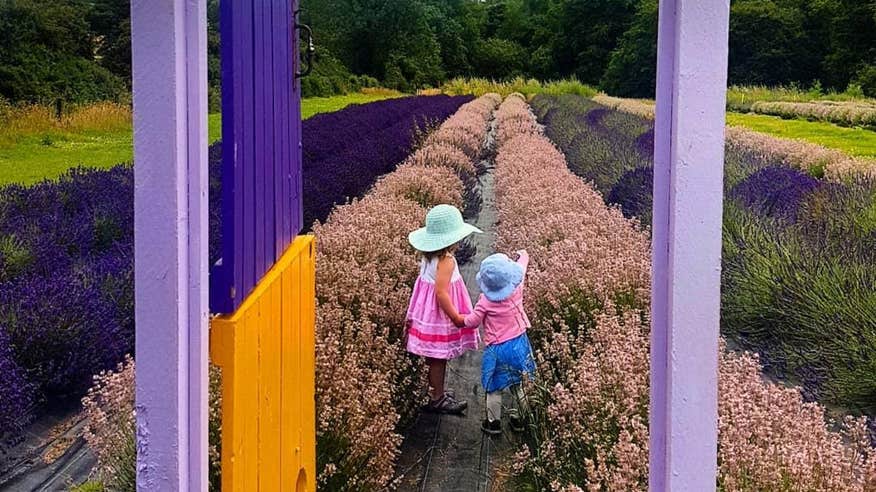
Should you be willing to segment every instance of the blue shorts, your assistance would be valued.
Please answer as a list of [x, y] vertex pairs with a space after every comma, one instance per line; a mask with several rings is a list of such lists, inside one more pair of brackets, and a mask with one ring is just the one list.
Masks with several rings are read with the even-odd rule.
[[535, 362], [532, 350], [527, 335], [524, 333], [517, 337], [495, 345], [488, 345], [484, 350], [482, 360], [482, 385], [487, 393], [503, 390], [513, 385], [521, 383], [524, 375], [528, 376], [531, 381], [535, 371]]

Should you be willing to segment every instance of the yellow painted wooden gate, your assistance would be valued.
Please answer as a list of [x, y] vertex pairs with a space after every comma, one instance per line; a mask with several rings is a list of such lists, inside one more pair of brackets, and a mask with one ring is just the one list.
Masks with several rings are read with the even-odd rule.
[[315, 403], [314, 399], [315, 343], [315, 239], [311, 235], [298, 237], [265, 276], [234, 314], [215, 318], [211, 321], [210, 352], [212, 362], [222, 368], [222, 490], [226, 492], [276, 491], [315, 491]]

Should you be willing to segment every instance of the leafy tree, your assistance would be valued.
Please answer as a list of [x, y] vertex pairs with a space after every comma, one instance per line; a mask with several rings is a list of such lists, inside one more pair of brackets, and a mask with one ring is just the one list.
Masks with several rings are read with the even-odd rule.
[[126, 90], [122, 81], [94, 60], [94, 45], [89, 23], [90, 4], [79, 0], [5, 0], [0, 3], [0, 95], [14, 101], [49, 102], [59, 97], [72, 102], [81, 102], [122, 97]]
[[221, 74], [220, 51], [219, 16], [219, 0], [207, 0], [207, 42], [208, 46], [207, 61], [208, 65], [207, 69], [208, 73], [208, 101], [209, 111], [212, 113], [221, 111]]
[[829, 52], [824, 58], [823, 64], [825, 76], [824, 80], [828, 86], [839, 89], [844, 88], [855, 74], [862, 70], [869, 64], [876, 64], [876, 19], [874, 19], [874, 4], [856, 0], [824, 0], [822, 12], [823, 19], [828, 25], [827, 39], [823, 40], [829, 47]]
[[[657, 0], [392, 0], [303, 0], [304, 20], [313, 26], [319, 54], [312, 80], [305, 83], [307, 95], [353, 90], [379, 79], [383, 85], [405, 90], [438, 84], [448, 77], [469, 76], [504, 78], [518, 75], [548, 79], [572, 76], [620, 95], [652, 96], [655, 75]], [[59, 97], [74, 101], [124, 97], [130, 85], [130, 37], [129, 0], [0, 0], [0, 95], [13, 100], [46, 101]], [[876, 0], [731, 0], [729, 83], [810, 86], [821, 80], [825, 89], [845, 89], [851, 82], [872, 93], [876, 48]], [[220, 85], [219, 42], [219, 0], [208, 0], [208, 72], [211, 110], [218, 110]]]
[[491, 76], [497, 79], [506, 79], [522, 75], [526, 62], [527, 57], [524, 48], [514, 41], [498, 38], [490, 38], [479, 43], [476, 50], [474, 62], [476, 73]]
[[622, 36], [618, 46], [612, 53], [608, 66], [601, 80], [601, 87], [610, 93], [627, 97], [653, 97], [655, 93], [656, 77], [657, 49], [658, 0], [644, 0], [638, 7], [632, 25]]
[[559, 75], [575, 75], [581, 82], [598, 84], [608, 64], [611, 53], [617, 46], [618, 40], [630, 25], [638, 0], [555, 0], [549, 5], [546, 23], [555, 34], [550, 41], [555, 72]]
[[741, 0], [731, 4], [729, 77], [734, 83], [745, 84], [777, 85], [791, 81], [811, 81], [812, 74], [800, 62], [805, 58], [805, 54], [801, 52], [806, 43], [804, 28], [805, 15], [800, 9], [771, 0]]
[[326, 47], [356, 74], [365, 74], [382, 79], [393, 88], [406, 89], [436, 84], [444, 78], [439, 44], [434, 33], [426, 21], [426, 7], [420, 0], [399, 0], [392, 2], [377, 0], [315, 0], [304, 6], [310, 22]]
[[99, 58], [100, 64], [117, 76], [125, 80], [130, 84], [131, 74], [131, 43], [130, 0], [94, 0], [90, 15], [90, 28], [93, 33], [96, 46], [96, 53]]

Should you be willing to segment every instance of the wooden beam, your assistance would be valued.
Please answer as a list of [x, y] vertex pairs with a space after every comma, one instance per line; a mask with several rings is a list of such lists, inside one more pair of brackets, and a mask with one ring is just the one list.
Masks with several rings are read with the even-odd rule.
[[652, 293], [650, 445], [650, 491], [715, 490], [717, 468], [717, 363], [719, 324], [725, 106], [728, 50], [729, 0], [661, 0], [659, 10], [657, 105], [655, 136]]
[[131, 2], [134, 121], [135, 227], [136, 401], [137, 417], [137, 488], [141, 491], [207, 491], [207, 352], [207, 260], [207, 91], [206, 68], [206, 0], [135, 0]]

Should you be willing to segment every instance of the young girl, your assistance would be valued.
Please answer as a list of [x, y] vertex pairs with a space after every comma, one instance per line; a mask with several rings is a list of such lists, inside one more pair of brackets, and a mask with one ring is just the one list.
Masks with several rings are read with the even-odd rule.
[[486, 343], [482, 361], [482, 383], [486, 392], [487, 414], [482, 424], [483, 431], [490, 434], [501, 434], [502, 391], [510, 387], [519, 409], [509, 410], [509, 420], [513, 430], [522, 432], [523, 426], [520, 411], [527, 411], [527, 401], [520, 387], [523, 377], [532, 378], [535, 370], [534, 359], [526, 331], [531, 325], [523, 307], [523, 282], [530, 257], [524, 249], [518, 252], [519, 259], [515, 262], [503, 254], [494, 254], [484, 259], [476, 278], [482, 293], [472, 313], [462, 319], [456, 319], [457, 325], [469, 329], [483, 323]]
[[423, 254], [420, 274], [415, 284], [407, 314], [407, 351], [425, 357], [429, 368], [430, 401], [424, 410], [433, 412], [461, 414], [467, 407], [467, 402], [456, 400], [453, 394], [445, 390], [444, 383], [447, 360], [455, 358], [468, 350], [477, 350], [479, 343], [478, 327], [459, 329], [453, 321], [472, 311], [472, 303], [465, 285], [457, 267], [453, 254], [459, 242], [472, 233], [481, 232], [478, 228], [464, 222], [460, 210], [450, 205], [438, 205], [430, 210], [426, 217], [426, 226], [409, 234], [409, 243]]

